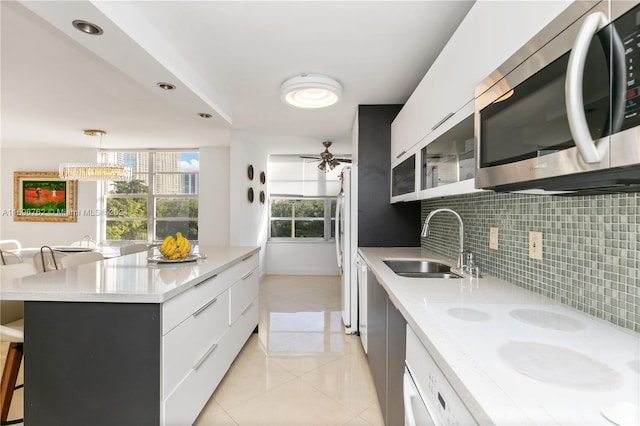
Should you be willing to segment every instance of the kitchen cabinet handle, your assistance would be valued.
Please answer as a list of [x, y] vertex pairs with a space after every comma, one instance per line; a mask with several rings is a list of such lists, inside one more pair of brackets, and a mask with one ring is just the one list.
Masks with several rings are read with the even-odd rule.
[[401, 157], [405, 154], [406, 154], [407, 151], [405, 150], [404, 149], [401, 153], [396, 156], [396, 160], [397, 159]]
[[252, 275], [254, 271], [250, 271], [250, 272], [243, 276], [243, 277], [240, 279], [244, 281], [245, 280], [250, 276]]
[[198, 370], [199, 368], [202, 364], [216, 349], [218, 345], [216, 343], [211, 346], [199, 360], [194, 364], [193, 369], [194, 370]]
[[253, 302], [252, 302], [242, 311], [241, 316], [244, 316], [247, 312], [252, 306], [253, 304]]
[[434, 125], [431, 129], [432, 131], [438, 128], [439, 127], [451, 117], [454, 115], [454, 112], [450, 112], [442, 119]]
[[253, 258], [253, 254], [251, 255], [250, 255], [242, 259], [242, 263], [243, 262], [251, 258], [252, 256]]
[[217, 274], [214, 274], [214, 275], [207, 279], [195, 284], [194, 287], [196, 287], [209, 281], [210, 280], [215, 279], [217, 276]]
[[205, 310], [212, 305], [217, 302], [217, 298], [214, 298], [214, 299], [210, 301], [196, 311], [194, 312], [193, 316], [195, 317], [197, 316]]

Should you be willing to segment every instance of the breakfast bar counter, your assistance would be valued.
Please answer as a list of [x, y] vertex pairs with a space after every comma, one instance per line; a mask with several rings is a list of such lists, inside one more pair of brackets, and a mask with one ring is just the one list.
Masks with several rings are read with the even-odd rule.
[[204, 406], [249, 336], [258, 326], [259, 247], [215, 247], [199, 246], [199, 250], [206, 258], [180, 263], [154, 263], [147, 260], [148, 252], [138, 253], [13, 280], [2, 280], [0, 296], [3, 300], [23, 300], [25, 304], [24, 370], [25, 374], [24, 413], [25, 424], [70, 425], [152, 425], [191, 424]]

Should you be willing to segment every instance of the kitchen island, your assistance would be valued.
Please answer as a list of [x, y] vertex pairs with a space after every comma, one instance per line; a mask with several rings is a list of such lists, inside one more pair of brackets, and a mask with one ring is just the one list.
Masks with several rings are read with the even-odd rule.
[[68, 425], [153, 425], [192, 424], [258, 323], [258, 292], [259, 272], [258, 247], [216, 247], [200, 246], [198, 251], [207, 257], [190, 262], [161, 264], [148, 261], [146, 252], [129, 255], [9, 281], [3, 280], [0, 295], [3, 300], [25, 300], [24, 369], [25, 373], [24, 414], [25, 424]]
[[[414, 334], [427, 351], [478, 425], [592, 425], [637, 424], [640, 420], [640, 335], [571, 308], [556, 301], [493, 277], [450, 279], [407, 278], [395, 274], [382, 260], [394, 258], [429, 258], [454, 266], [456, 262], [420, 248], [360, 248], [359, 252], [377, 281], [388, 294], [389, 299], [406, 319], [410, 334]], [[433, 389], [423, 389], [425, 396]]]

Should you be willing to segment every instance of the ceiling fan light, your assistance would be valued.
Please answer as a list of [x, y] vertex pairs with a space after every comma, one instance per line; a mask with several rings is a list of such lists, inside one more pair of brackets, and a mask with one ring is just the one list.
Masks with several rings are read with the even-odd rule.
[[281, 99], [286, 103], [293, 106], [301, 108], [322, 108], [332, 105], [338, 101], [342, 93], [342, 85], [334, 79], [326, 76], [315, 74], [303, 74], [289, 79], [281, 84]]

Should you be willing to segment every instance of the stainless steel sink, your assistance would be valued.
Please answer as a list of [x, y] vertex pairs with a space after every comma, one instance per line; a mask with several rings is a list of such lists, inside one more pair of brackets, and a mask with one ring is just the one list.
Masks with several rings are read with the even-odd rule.
[[382, 261], [396, 274], [403, 277], [422, 278], [460, 278], [462, 277], [450, 271], [450, 266], [436, 261], [425, 259], [387, 259]]

